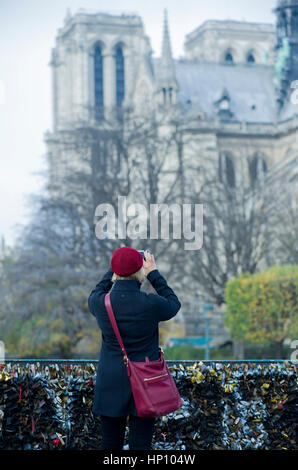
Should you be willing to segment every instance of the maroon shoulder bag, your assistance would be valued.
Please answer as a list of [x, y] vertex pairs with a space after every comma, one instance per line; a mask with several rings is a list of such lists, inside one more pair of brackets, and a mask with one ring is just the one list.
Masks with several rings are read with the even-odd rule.
[[182, 404], [182, 401], [173, 378], [168, 368], [161, 348], [159, 347], [159, 360], [150, 361], [146, 355], [146, 362], [133, 362], [128, 359], [115, 319], [112, 308], [110, 298], [110, 293], [105, 295], [105, 305], [113, 328], [122, 350], [124, 357], [124, 362], [126, 366], [137, 411], [139, 417], [156, 417], [166, 415], [180, 408]]

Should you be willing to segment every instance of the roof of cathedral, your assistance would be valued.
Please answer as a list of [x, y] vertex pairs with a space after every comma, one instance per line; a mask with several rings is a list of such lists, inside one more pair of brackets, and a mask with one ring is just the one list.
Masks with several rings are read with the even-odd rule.
[[193, 104], [198, 103], [205, 114], [211, 119], [215, 118], [217, 114], [217, 109], [215, 103], [221, 96], [224, 90], [228, 91], [230, 99], [230, 109], [233, 115], [231, 120], [253, 122], [271, 122], [275, 120], [276, 112], [275, 98], [273, 81], [274, 73], [273, 67], [264, 66], [232, 65], [215, 64], [175, 61], [176, 69], [176, 75], [180, 90], [179, 95], [179, 101], [183, 104], [190, 99]]
[[[298, 113], [298, 106], [290, 102], [286, 103], [277, 119], [276, 95], [273, 82], [274, 76], [274, 67], [266, 65], [253, 65], [240, 64], [234, 65], [216, 64], [175, 59], [175, 73], [179, 88], [178, 98], [181, 105], [185, 108], [192, 106], [200, 108], [205, 114], [208, 119], [215, 119], [218, 111], [216, 104], [224, 92], [228, 92], [230, 103], [230, 109], [233, 114], [231, 118], [232, 121], [242, 121], [260, 123], [271, 123], [277, 120], [284, 120]], [[156, 77], [157, 79], [160, 67], [160, 59], [154, 58], [153, 63]]]

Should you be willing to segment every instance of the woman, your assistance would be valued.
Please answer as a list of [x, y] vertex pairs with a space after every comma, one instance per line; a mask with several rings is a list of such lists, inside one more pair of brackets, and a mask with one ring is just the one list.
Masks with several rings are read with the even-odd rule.
[[[114, 252], [111, 259], [111, 267], [96, 286], [89, 296], [88, 303], [90, 311], [96, 318], [102, 333], [102, 342], [92, 411], [100, 416], [102, 438], [100, 450], [123, 449], [127, 417], [129, 414], [129, 450], [151, 450], [155, 418], [138, 417], [131, 389], [131, 385], [123, 359], [122, 351], [108, 316], [104, 301], [105, 294], [113, 287], [110, 294], [111, 302], [116, 322], [129, 360], [140, 362], [145, 362], [145, 355], [152, 361], [159, 359], [159, 350], [158, 323], [170, 319], [176, 315], [181, 306], [177, 297], [157, 268], [155, 262], [154, 256], [146, 251], [144, 260], [140, 252], [130, 247], [121, 247]], [[146, 276], [158, 294], [141, 292], [140, 287]]]

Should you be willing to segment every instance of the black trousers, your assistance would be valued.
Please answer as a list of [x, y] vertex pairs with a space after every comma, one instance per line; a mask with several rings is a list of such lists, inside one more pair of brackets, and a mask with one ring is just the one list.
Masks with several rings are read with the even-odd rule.
[[[122, 450], [124, 443], [125, 432], [127, 421], [127, 416], [119, 417], [112, 417], [100, 415], [101, 433], [102, 438], [100, 446], [100, 450]], [[152, 450], [151, 446], [154, 429], [155, 418], [147, 418], [129, 415], [129, 450]]]

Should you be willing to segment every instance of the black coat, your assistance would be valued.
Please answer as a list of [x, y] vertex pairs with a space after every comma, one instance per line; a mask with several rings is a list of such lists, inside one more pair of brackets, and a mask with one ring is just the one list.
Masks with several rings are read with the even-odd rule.
[[102, 333], [102, 344], [99, 359], [95, 389], [95, 393], [92, 410], [94, 413], [114, 417], [126, 416], [130, 414], [137, 416], [137, 412], [132, 394], [130, 382], [124, 362], [122, 351], [108, 316], [104, 302], [104, 296], [113, 287], [110, 294], [112, 308], [122, 341], [128, 357], [131, 361], [144, 362], [147, 355], [150, 360], [157, 360], [159, 356], [159, 349], [158, 322], [168, 320], [175, 316], [181, 307], [179, 300], [164, 278], [156, 268], [146, 276], [158, 294], [146, 293], [140, 290], [141, 284], [138, 280], [118, 280], [113, 284], [111, 280], [113, 273], [111, 267], [88, 297], [88, 304], [90, 311], [96, 318]]

